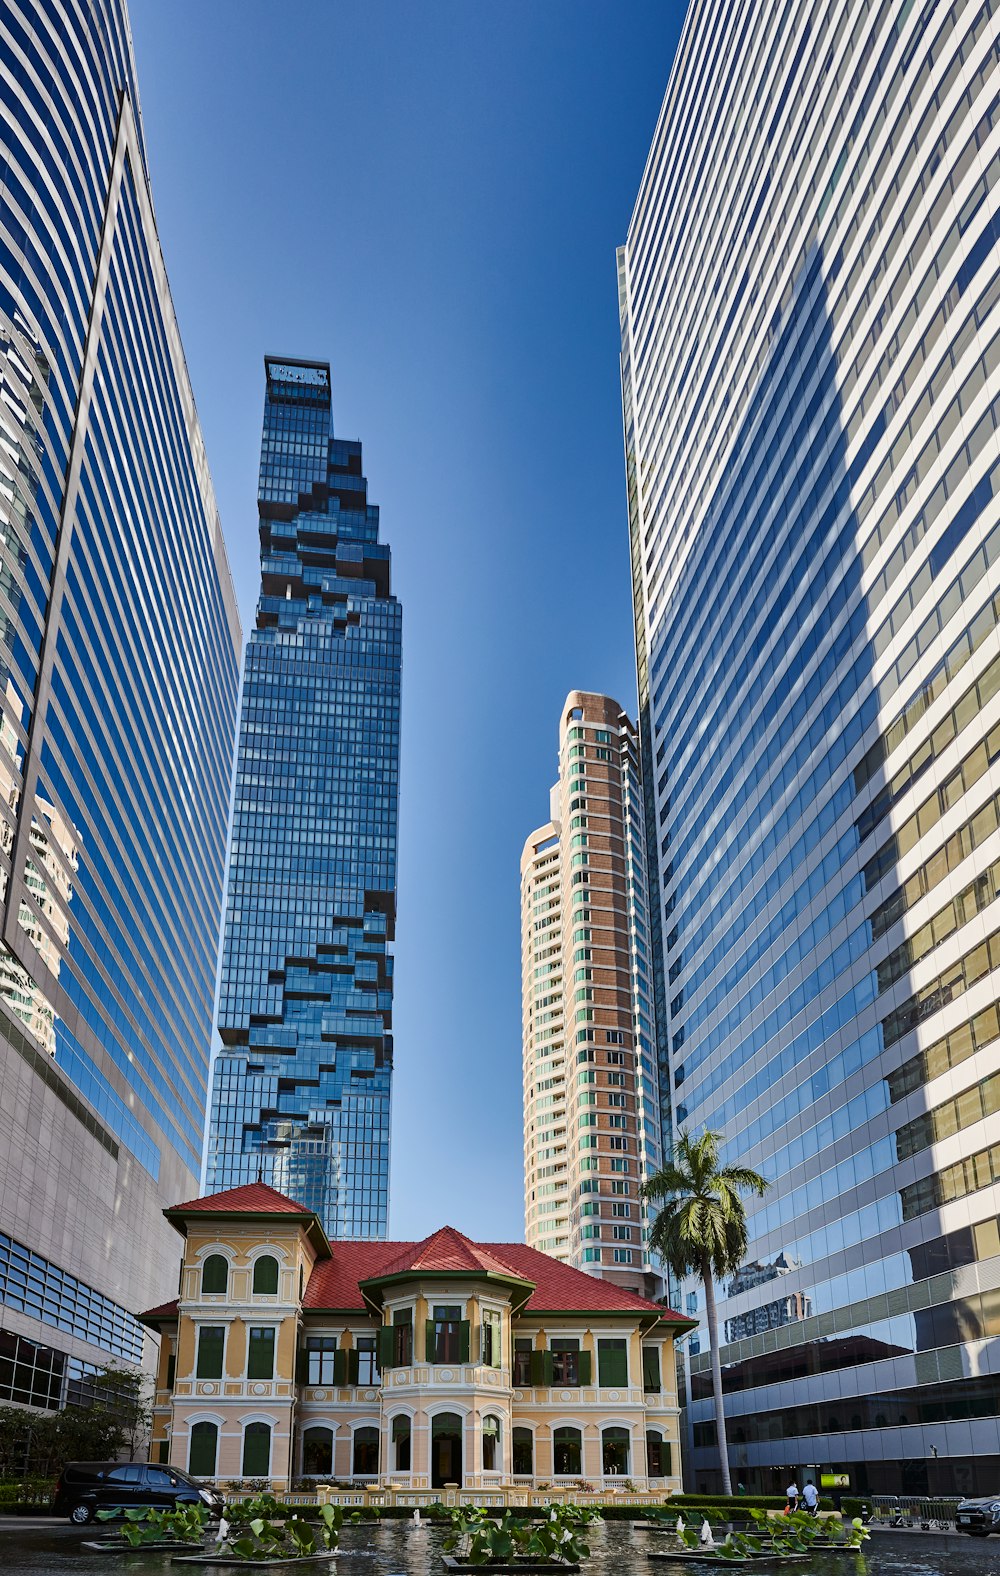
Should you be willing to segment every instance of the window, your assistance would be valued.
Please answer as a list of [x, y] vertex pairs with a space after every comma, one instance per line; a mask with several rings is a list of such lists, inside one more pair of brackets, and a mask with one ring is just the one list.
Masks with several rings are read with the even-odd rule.
[[513, 1383], [515, 1387], [527, 1387], [531, 1385], [531, 1363], [532, 1341], [530, 1337], [516, 1337], [514, 1344], [514, 1360]]
[[482, 1466], [484, 1471], [491, 1472], [501, 1471], [500, 1420], [497, 1416], [490, 1414], [483, 1418], [482, 1433]]
[[202, 1295], [211, 1294], [225, 1294], [228, 1289], [228, 1276], [229, 1268], [227, 1260], [221, 1254], [212, 1254], [203, 1263], [201, 1286]]
[[598, 1338], [598, 1356], [599, 1384], [603, 1387], [628, 1385], [627, 1344], [625, 1338]]
[[[610, 1163], [612, 1172], [628, 1173], [630, 1168], [629, 1160], [625, 1158], [612, 1157]], [[614, 1190], [615, 1185], [613, 1182], [612, 1186]]]
[[306, 1382], [310, 1385], [332, 1385], [334, 1381], [334, 1367], [337, 1339], [333, 1336], [313, 1336], [306, 1339]]
[[304, 1476], [331, 1477], [333, 1470], [333, 1434], [330, 1428], [315, 1426], [305, 1430], [303, 1436], [303, 1455], [302, 1468]]
[[196, 1478], [213, 1478], [216, 1471], [218, 1432], [217, 1424], [209, 1421], [199, 1421], [192, 1425], [190, 1432], [188, 1472]]
[[433, 1318], [427, 1323], [427, 1361], [436, 1364], [457, 1364], [469, 1359], [468, 1321], [461, 1320], [461, 1305], [449, 1305], [433, 1306]]
[[514, 1427], [512, 1431], [512, 1471], [515, 1476], [533, 1476], [533, 1433], [528, 1427]]
[[206, 1379], [221, 1379], [223, 1372], [223, 1357], [225, 1337], [225, 1326], [201, 1326], [199, 1332], [196, 1371], [196, 1377]]
[[268, 1424], [261, 1422], [254, 1422], [247, 1425], [244, 1434], [242, 1466], [242, 1475], [246, 1477], [266, 1477], [270, 1475], [270, 1457], [271, 1431]]
[[657, 1347], [643, 1346], [642, 1351], [643, 1386], [645, 1393], [659, 1393], [661, 1388], [659, 1351]]
[[256, 1259], [254, 1263], [252, 1291], [254, 1295], [276, 1295], [278, 1291], [278, 1261], [272, 1256], [266, 1255]]
[[413, 1356], [412, 1308], [394, 1310], [393, 1318], [393, 1358], [394, 1366], [410, 1366]]
[[554, 1471], [557, 1476], [581, 1477], [582, 1472], [582, 1440], [580, 1431], [572, 1427], [560, 1427], [554, 1431]]
[[627, 1476], [629, 1472], [629, 1434], [627, 1429], [619, 1427], [607, 1427], [602, 1432], [602, 1471], [605, 1476]]
[[630, 1196], [630, 1183], [617, 1180], [612, 1180], [611, 1187], [612, 1194], [617, 1195]]
[[612, 1215], [618, 1217], [631, 1218], [631, 1204], [626, 1202], [613, 1202], [611, 1208]]
[[632, 1226], [618, 1225], [613, 1226], [613, 1238], [616, 1240], [630, 1241], [632, 1237]]
[[631, 1265], [633, 1261], [633, 1256], [631, 1248], [615, 1248], [613, 1252], [613, 1262], [615, 1263]]
[[[605, 1037], [607, 1043], [620, 1046], [625, 1044], [625, 1039], [624, 1032], [619, 1030], [608, 1030]], [[608, 1060], [611, 1061], [610, 1055]]]
[[379, 1382], [379, 1372], [377, 1364], [376, 1341], [374, 1337], [363, 1336], [356, 1338], [355, 1348], [357, 1352], [358, 1368], [357, 1384], [361, 1386], [376, 1386]]
[[149, 1488], [160, 1490], [178, 1486], [178, 1478], [168, 1471], [149, 1467], [146, 1472], [146, 1483]]
[[671, 1445], [669, 1441], [664, 1440], [658, 1431], [648, 1431], [646, 1435], [647, 1461], [647, 1472], [649, 1477], [663, 1477], [671, 1475]]
[[398, 1415], [392, 1418], [391, 1429], [391, 1437], [393, 1448], [394, 1470], [398, 1472], [406, 1472], [410, 1471], [411, 1455], [411, 1421], [407, 1415]]
[[552, 1363], [552, 1383], [563, 1384], [575, 1385], [579, 1383], [579, 1339], [572, 1337], [553, 1337], [551, 1341]]
[[622, 1066], [626, 1065], [626, 1057], [624, 1052], [616, 1051], [609, 1051], [605, 1054], [608, 1065], [617, 1065]]
[[495, 1310], [484, 1310], [482, 1317], [481, 1337], [482, 1341], [482, 1363], [486, 1366], [500, 1369], [502, 1361], [502, 1335], [501, 1314]]
[[249, 1347], [247, 1377], [251, 1380], [271, 1380], [274, 1376], [275, 1329], [269, 1328], [251, 1328], [249, 1332]]
[[379, 1470], [379, 1431], [376, 1427], [362, 1426], [355, 1431], [353, 1443], [353, 1459], [352, 1472], [354, 1476], [377, 1477]]

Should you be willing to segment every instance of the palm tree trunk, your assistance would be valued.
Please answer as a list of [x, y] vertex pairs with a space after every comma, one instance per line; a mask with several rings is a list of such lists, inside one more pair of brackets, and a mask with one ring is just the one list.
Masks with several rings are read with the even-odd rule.
[[718, 1344], [718, 1333], [714, 1284], [711, 1269], [706, 1263], [702, 1270], [706, 1302], [706, 1317], [708, 1325], [717, 1438], [722, 1476], [723, 1493], [729, 1497], [732, 1493], [732, 1489], [729, 1466], [721, 1374], [721, 1367]]

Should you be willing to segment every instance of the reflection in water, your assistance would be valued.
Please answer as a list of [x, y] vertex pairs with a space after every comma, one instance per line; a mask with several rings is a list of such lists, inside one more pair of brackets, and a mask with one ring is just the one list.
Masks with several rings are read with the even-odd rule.
[[[953, 1536], [936, 1543], [934, 1535], [874, 1535], [863, 1554], [812, 1555], [806, 1565], [794, 1567], [806, 1576], [994, 1576], [1000, 1565], [996, 1550], [976, 1543], [955, 1551]], [[425, 1523], [418, 1529], [410, 1520], [387, 1522], [378, 1527], [349, 1527], [344, 1530], [334, 1576], [444, 1576], [441, 1554], [442, 1531]], [[84, 1567], [88, 1576], [123, 1576], [121, 1557], [89, 1554], [83, 1567], [81, 1545], [90, 1534], [59, 1528], [50, 1532], [19, 1534], [16, 1539], [0, 1530], [0, 1564], [5, 1576], [77, 1576]], [[643, 1531], [628, 1523], [612, 1522], [588, 1530], [591, 1556], [583, 1566], [584, 1576], [630, 1576], [636, 1571], [658, 1576], [690, 1576], [691, 1566], [681, 1562], [647, 1561], [646, 1554], [657, 1550], [663, 1535]], [[126, 1563], [132, 1576], [177, 1576], [166, 1554], [132, 1555]], [[751, 1569], [762, 1576], [776, 1576], [779, 1567], [756, 1563]], [[309, 1568], [320, 1573], [327, 1568], [317, 1564]]]

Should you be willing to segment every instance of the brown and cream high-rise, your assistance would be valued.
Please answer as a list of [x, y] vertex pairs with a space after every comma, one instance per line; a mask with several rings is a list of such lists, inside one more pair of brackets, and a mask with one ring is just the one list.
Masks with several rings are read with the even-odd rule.
[[659, 1279], [646, 1247], [646, 1216], [638, 1194], [642, 1177], [662, 1163], [650, 970], [646, 868], [636, 728], [617, 702], [607, 696], [575, 691], [566, 698], [560, 725], [559, 780], [550, 793], [550, 819], [527, 838], [521, 860], [525, 1227], [527, 1244], [594, 1274], [648, 1294]]

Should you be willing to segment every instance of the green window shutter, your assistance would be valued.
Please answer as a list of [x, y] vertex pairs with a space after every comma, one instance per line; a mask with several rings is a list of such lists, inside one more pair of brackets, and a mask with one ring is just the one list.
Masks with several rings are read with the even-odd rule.
[[427, 1319], [425, 1326], [425, 1360], [432, 1365], [436, 1362], [435, 1335], [435, 1323], [433, 1319]]
[[463, 1363], [468, 1363], [470, 1359], [471, 1331], [469, 1320], [461, 1320], [459, 1328], [459, 1360]]
[[553, 1354], [550, 1350], [546, 1350], [543, 1354], [543, 1383], [548, 1386], [551, 1386], [553, 1382], [554, 1372]]
[[196, 1373], [196, 1377], [208, 1379], [221, 1379], [223, 1372], [223, 1360], [225, 1333], [224, 1327], [214, 1327], [202, 1326], [199, 1332]]
[[214, 1477], [216, 1470], [218, 1431], [217, 1425], [211, 1422], [201, 1421], [193, 1425], [190, 1432], [189, 1458], [188, 1469], [192, 1476], [201, 1478]]
[[168, 1389], [172, 1391], [174, 1387], [176, 1371], [176, 1353], [169, 1353], [167, 1361], [166, 1384]]
[[532, 1350], [530, 1357], [530, 1378], [532, 1386], [542, 1386], [545, 1382], [544, 1376], [546, 1352], [538, 1350]]
[[252, 1423], [246, 1426], [244, 1437], [243, 1462], [243, 1476], [260, 1477], [268, 1476], [270, 1472], [270, 1456], [271, 1434], [269, 1426], [263, 1423]]
[[592, 1357], [589, 1351], [581, 1350], [578, 1357], [578, 1374], [580, 1386], [590, 1386], [592, 1382]]
[[357, 1348], [353, 1348], [347, 1352], [347, 1383], [353, 1386], [357, 1386], [359, 1381], [359, 1371], [360, 1365], [359, 1352]]
[[610, 1338], [598, 1341], [598, 1356], [599, 1382], [601, 1386], [623, 1386], [627, 1384], [628, 1367], [627, 1358], [627, 1347], [624, 1339]]
[[247, 1373], [248, 1378], [252, 1380], [271, 1380], [274, 1376], [275, 1330], [271, 1328], [251, 1328], [249, 1335], [249, 1351]]
[[334, 1385], [341, 1386], [347, 1383], [347, 1352], [342, 1348], [337, 1348], [334, 1353], [334, 1364], [333, 1381]]
[[390, 1368], [394, 1366], [394, 1327], [386, 1325], [379, 1329], [377, 1335], [377, 1342], [378, 1364], [380, 1372]]
[[643, 1385], [644, 1391], [659, 1393], [660, 1387], [659, 1351], [655, 1348], [643, 1346], [642, 1351]]
[[672, 1445], [670, 1441], [664, 1440], [661, 1446], [661, 1474], [664, 1476], [672, 1476]]
[[298, 1348], [296, 1355], [295, 1376], [296, 1384], [302, 1386], [308, 1384], [309, 1371], [308, 1352], [305, 1348]]

